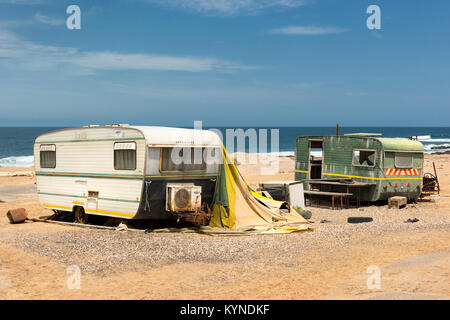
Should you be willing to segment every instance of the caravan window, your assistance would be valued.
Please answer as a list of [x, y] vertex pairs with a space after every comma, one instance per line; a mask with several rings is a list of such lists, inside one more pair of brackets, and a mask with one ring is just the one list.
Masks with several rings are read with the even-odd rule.
[[40, 148], [40, 167], [43, 168], [55, 168], [56, 166], [56, 145], [41, 145]]
[[356, 166], [373, 167], [375, 166], [376, 156], [376, 151], [374, 150], [353, 150], [353, 165]]
[[136, 142], [121, 142], [114, 144], [114, 170], [136, 170]]
[[395, 167], [398, 168], [413, 168], [413, 155], [412, 153], [396, 152], [395, 155]]
[[[203, 156], [205, 148], [180, 148], [164, 147], [161, 148], [160, 169], [161, 172], [202, 172], [206, 170], [206, 163]], [[194, 159], [196, 154], [199, 155], [198, 159]]]

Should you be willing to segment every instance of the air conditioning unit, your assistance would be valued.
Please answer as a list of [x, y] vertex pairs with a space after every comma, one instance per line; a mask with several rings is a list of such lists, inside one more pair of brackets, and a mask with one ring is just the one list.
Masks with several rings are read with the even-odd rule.
[[196, 186], [192, 183], [178, 183], [174, 184], [166, 184], [166, 211], [173, 212], [195, 212], [200, 211], [201, 207], [201, 186]]

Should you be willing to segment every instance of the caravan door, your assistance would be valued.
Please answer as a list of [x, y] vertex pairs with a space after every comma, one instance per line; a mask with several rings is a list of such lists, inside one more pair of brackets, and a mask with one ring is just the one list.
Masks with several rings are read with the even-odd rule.
[[321, 179], [322, 177], [322, 172], [323, 150], [323, 140], [310, 140], [309, 143], [309, 179]]

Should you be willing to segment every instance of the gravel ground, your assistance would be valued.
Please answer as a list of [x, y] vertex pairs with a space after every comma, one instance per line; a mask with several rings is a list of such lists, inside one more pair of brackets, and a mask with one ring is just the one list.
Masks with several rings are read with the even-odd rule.
[[[385, 206], [371, 206], [358, 209], [336, 210], [309, 208], [313, 213], [313, 232], [305, 232], [289, 234], [240, 236], [214, 236], [186, 233], [148, 234], [131, 232], [76, 228], [70, 229], [65, 228], [60, 232], [29, 232], [15, 233], [0, 230], [0, 242], [23, 249], [28, 252], [55, 259], [65, 264], [77, 264], [84, 272], [97, 273], [136, 270], [141, 266], [160, 266], [174, 263], [189, 262], [239, 262], [245, 264], [267, 264], [268, 260], [272, 265], [289, 266], [298, 265], [301, 260], [307, 261], [307, 257], [313, 254], [318, 255], [323, 251], [335, 250], [357, 241], [363, 244], [367, 235], [371, 234], [370, 241], [387, 241], [382, 237], [373, 237], [373, 235], [386, 235], [395, 231], [450, 230], [450, 216], [437, 209], [433, 203], [409, 204], [406, 209], [389, 209]], [[349, 224], [346, 219], [350, 216], [372, 217], [374, 221], [369, 223]], [[419, 223], [404, 223], [409, 218], [419, 218]], [[330, 222], [321, 223], [322, 219]]]

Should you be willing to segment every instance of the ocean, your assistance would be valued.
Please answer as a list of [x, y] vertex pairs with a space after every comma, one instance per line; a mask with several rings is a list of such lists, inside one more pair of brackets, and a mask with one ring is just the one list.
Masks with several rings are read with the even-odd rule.
[[[27, 167], [33, 165], [33, 145], [35, 137], [46, 132], [63, 128], [49, 127], [0, 127], [0, 166], [7, 167]], [[450, 127], [340, 127], [340, 134], [361, 132], [368, 133], [381, 133], [383, 137], [402, 138], [406, 138], [409, 136], [417, 136], [419, 141], [423, 143], [426, 154], [447, 151], [450, 147]], [[292, 156], [294, 153], [294, 146], [297, 137], [307, 135], [334, 135], [336, 131], [335, 127], [282, 127], [278, 128], [266, 127], [257, 127], [256, 130], [263, 129], [268, 129], [268, 135], [269, 139], [266, 150], [270, 151], [270, 129], [279, 129], [279, 155], [284, 156]], [[214, 127], [222, 131], [224, 137], [226, 136], [225, 132], [226, 128], [237, 129], [229, 127]], [[249, 128], [242, 127], [245, 130]]]

